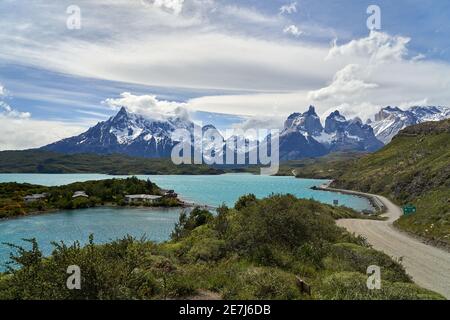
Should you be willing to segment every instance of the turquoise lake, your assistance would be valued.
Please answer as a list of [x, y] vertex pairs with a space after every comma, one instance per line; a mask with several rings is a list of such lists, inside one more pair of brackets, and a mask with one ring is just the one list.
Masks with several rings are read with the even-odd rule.
[[[93, 208], [89, 209], [67, 211], [0, 221], [0, 243], [12, 243], [21, 245], [26, 244], [20, 239], [27, 238], [36, 238], [41, 248], [45, 254], [50, 254], [52, 248], [50, 241], [63, 241], [69, 244], [77, 240], [85, 244], [90, 234], [94, 234], [95, 242], [102, 243], [122, 237], [128, 234], [139, 238], [143, 236], [150, 240], [157, 241], [164, 241], [168, 239], [173, 228], [178, 219], [180, 209], [172, 209], [168, 210], [158, 209], [112, 208]], [[165, 189], [173, 189], [186, 201], [213, 206], [218, 206], [224, 203], [230, 206], [243, 194], [253, 193], [258, 197], [264, 197], [274, 193], [284, 194], [289, 193], [301, 198], [314, 199], [321, 202], [331, 204], [336, 200], [341, 204], [358, 210], [371, 209], [369, 202], [363, 198], [347, 195], [328, 192], [311, 190], [310, 188], [324, 183], [324, 180], [305, 179], [297, 179], [293, 177], [273, 177], [245, 174], [229, 174], [210, 176], [168, 176], [164, 175], [152, 176], [137, 176], [142, 179], [149, 179]], [[108, 179], [114, 176], [95, 174], [0, 174], [0, 182], [13, 182], [37, 184], [51, 186], [67, 184], [80, 181]], [[2, 244], [0, 248], [0, 263], [7, 261], [9, 256], [10, 248]]]

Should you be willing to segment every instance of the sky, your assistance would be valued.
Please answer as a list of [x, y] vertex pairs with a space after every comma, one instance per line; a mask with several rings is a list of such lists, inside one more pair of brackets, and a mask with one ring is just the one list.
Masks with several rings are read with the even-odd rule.
[[[340, 110], [348, 117], [371, 118], [382, 106], [393, 105], [405, 108], [414, 105], [450, 105], [450, 2], [431, 0], [366, 1], [362, 0], [296, 0], [95, 0], [46, 1], [0, 0], [0, 150], [38, 147], [79, 133], [115, 114], [120, 106], [152, 118], [166, 117], [181, 112], [197, 122], [211, 123], [220, 128], [279, 128], [290, 113], [304, 111], [313, 104], [320, 116], [325, 117], [331, 111]], [[366, 22], [374, 12], [366, 13], [370, 5], [376, 5], [380, 10], [379, 28], [370, 31]]]

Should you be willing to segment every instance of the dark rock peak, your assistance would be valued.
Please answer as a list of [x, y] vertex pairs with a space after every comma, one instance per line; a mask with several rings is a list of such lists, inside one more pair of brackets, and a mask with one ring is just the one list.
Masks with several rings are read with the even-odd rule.
[[293, 113], [286, 119], [290, 120], [295, 119], [302, 115], [301, 113]]
[[311, 105], [310, 105], [307, 112], [304, 113], [304, 115], [313, 115], [317, 116], [315, 109], [315, 107]]
[[382, 108], [382, 112], [384, 109], [385, 111], [396, 112], [403, 112], [403, 110], [396, 106], [392, 107], [393, 106], [388, 106], [384, 108]]

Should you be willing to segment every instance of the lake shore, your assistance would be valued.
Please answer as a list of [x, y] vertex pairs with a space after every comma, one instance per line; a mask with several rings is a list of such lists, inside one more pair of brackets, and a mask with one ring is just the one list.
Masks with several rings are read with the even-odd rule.
[[383, 214], [386, 210], [386, 208], [383, 203], [376, 198], [376, 197], [356, 191], [338, 189], [330, 187], [333, 181], [332, 180], [327, 183], [319, 186], [313, 186], [311, 189], [331, 192], [350, 195], [356, 196], [367, 199], [377, 214]]

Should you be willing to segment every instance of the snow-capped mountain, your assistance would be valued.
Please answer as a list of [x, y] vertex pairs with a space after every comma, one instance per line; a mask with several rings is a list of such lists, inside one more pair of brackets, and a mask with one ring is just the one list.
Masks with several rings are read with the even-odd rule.
[[153, 158], [170, 157], [171, 151], [173, 147], [176, 143], [171, 139], [171, 133], [178, 128], [184, 128], [193, 131], [195, 126], [193, 122], [177, 117], [164, 120], [149, 120], [139, 115], [127, 112], [126, 108], [121, 108], [119, 112], [113, 117], [106, 121], [99, 123], [85, 132], [77, 136], [65, 139], [43, 147], [44, 150], [66, 153], [94, 153], [101, 154], [120, 153], [135, 156]]
[[450, 108], [438, 106], [415, 106], [405, 110], [395, 107], [388, 106], [382, 109], [375, 115], [374, 120], [369, 123], [373, 128], [376, 136], [379, 140], [386, 144], [390, 142], [395, 135], [401, 130], [409, 126], [429, 121], [438, 121], [450, 118]]
[[[192, 150], [203, 150], [203, 155], [206, 161], [217, 156], [225, 156], [230, 152], [237, 156], [242, 153], [247, 160], [249, 156], [248, 150], [259, 146], [259, 142], [246, 140], [242, 143], [237, 144], [241, 150], [228, 150], [224, 140], [219, 131], [212, 125], [200, 127], [191, 121], [181, 117], [171, 117], [157, 120], [148, 119], [140, 115], [128, 112], [124, 107], [117, 114], [106, 121], [99, 123], [82, 134], [53, 143], [41, 149], [64, 153], [90, 153], [105, 154], [118, 153], [141, 157], [156, 158], [169, 158], [173, 148], [179, 141], [172, 141], [172, 133], [177, 129], [187, 129], [193, 136], [193, 143]], [[284, 128], [279, 135], [279, 150], [281, 160], [290, 160], [308, 157], [319, 157], [335, 151], [361, 151], [370, 152], [378, 150], [402, 129], [410, 125], [426, 121], [436, 121], [450, 117], [450, 108], [440, 107], [413, 107], [405, 111], [395, 107], [385, 107], [375, 117], [375, 121], [365, 124], [358, 118], [348, 120], [345, 116], [336, 111], [332, 112], [326, 119], [324, 126], [312, 105], [305, 113], [292, 113], [285, 122]], [[220, 140], [219, 144], [215, 143], [216, 138]], [[233, 136], [226, 141], [237, 138]]]
[[313, 157], [325, 155], [331, 152], [340, 151], [373, 151], [377, 150], [383, 146], [382, 142], [376, 139], [372, 128], [368, 125], [363, 124], [361, 120], [357, 118], [352, 120], [348, 120], [337, 111], [333, 112], [326, 119], [324, 128], [319, 117], [316, 113], [314, 107], [310, 106], [307, 112], [303, 113], [295, 113], [289, 116], [285, 124], [284, 129], [280, 135], [280, 154], [282, 160], [290, 160], [307, 157]]
[[326, 147], [314, 138], [320, 136], [323, 131], [323, 127], [317, 114], [316, 114], [314, 106], [310, 106], [307, 112], [301, 113], [294, 113], [289, 116], [285, 122], [283, 131], [280, 133], [279, 140], [280, 145], [279, 146], [280, 158], [283, 160], [291, 160], [309, 157], [315, 157], [322, 156], [328, 153]]

